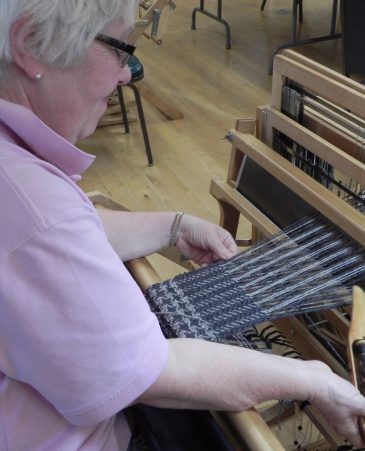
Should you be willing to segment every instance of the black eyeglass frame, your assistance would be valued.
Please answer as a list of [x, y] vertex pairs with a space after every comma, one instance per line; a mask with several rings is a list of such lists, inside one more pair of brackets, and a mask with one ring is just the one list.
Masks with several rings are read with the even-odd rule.
[[102, 33], [98, 33], [95, 38], [96, 39], [112, 47], [120, 52], [119, 54], [121, 59], [121, 67], [125, 66], [128, 62], [129, 58], [133, 55], [136, 49], [136, 45], [126, 43], [110, 36]]

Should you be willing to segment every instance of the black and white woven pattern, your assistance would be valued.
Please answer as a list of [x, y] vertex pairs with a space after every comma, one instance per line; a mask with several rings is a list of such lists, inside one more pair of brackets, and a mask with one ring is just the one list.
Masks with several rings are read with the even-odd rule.
[[219, 262], [207, 267], [191, 272], [182, 274], [174, 278], [158, 284], [152, 285], [147, 291], [146, 295], [152, 311], [157, 315], [162, 329], [166, 337], [183, 337], [198, 338], [213, 341], [220, 341], [228, 339], [252, 325], [264, 322], [267, 318], [264, 312], [259, 310], [244, 293], [240, 283], [236, 283], [226, 277], [222, 277], [223, 269], [222, 264]]

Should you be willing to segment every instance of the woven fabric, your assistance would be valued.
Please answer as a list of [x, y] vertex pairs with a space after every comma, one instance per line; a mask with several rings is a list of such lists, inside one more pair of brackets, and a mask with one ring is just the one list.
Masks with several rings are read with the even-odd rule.
[[146, 296], [152, 310], [158, 317], [162, 330], [167, 338], [182, 337], [198, 338], [213, 341], [223, 341], [228, 339], [252, 325], [264, 322], [267, 318], [265, 314], [257, 308], [248, 296], [244, 294], [241, 285], [223, 276], [222, 266], [219, 262], [189, 273], [185, 273], [167, 281], [153, 285], [147, 290]]

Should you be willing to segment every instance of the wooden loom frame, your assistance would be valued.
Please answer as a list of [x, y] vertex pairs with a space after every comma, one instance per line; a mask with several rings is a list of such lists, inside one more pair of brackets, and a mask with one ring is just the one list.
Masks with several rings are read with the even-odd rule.
[[[252, 223], [252, 243], [281, 230], [275, 224], [235, 189], [236, 180], [245, 154], [310, 204], [362, 245], [365, 246], [365, 217], [344, 202], [317, 182], [294, 166], [270, 148], [268, 143], [272, 143], [273, 129], [281, 132], [289, 137], [335, 167], [339, 168], [360, 184], [365, 185], [365, 165], [354, 157], [353, 147], [356, 141], [311, 111], [307, 112], [301, 125], [281, 113], [282, 89], [287, 80], [292, 80], [314, 93], [363, 120], [365, 116], [365, 87], [290, 50], [286, 50], [275, 58], [273, 80], [272, 106], [258, 107], [256, 120], [237, 120], [235, 130], [231, 131], [232, 148], [227, 180], [212, 180], [210, 192], [218, 201], [221, 213], [220, 224], [236, 236], [239, 219], [241, 214]], [[348, 373], [310, 333], [302, 322], [296, 318], [274, 321], [275, 326], [287, 336], [301, 354], [310, 359], [318, 359], [324, 361], [336, 372], [345, 378], [349, 377]], [[335, 309], [322, 314], [333, 325], [346, 343], [350, 324]], [[327, 427], [322, 425], [321, 431], [331, 444], [338, 446], [337, 438], [331, 433], [327, 434]], [[313, 421], [318, 424], [318, 418]]]

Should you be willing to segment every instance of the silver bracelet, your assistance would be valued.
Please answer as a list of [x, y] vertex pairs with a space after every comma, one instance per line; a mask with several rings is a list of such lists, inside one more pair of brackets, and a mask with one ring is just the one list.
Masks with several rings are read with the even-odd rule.
[[170, 229], [169, 236], [169, 246], [173, 246], [176, 244], [180, 231], [180, 227], [182, 218], [184, 214], [183, 212], [177, 212], [174, 219]]

